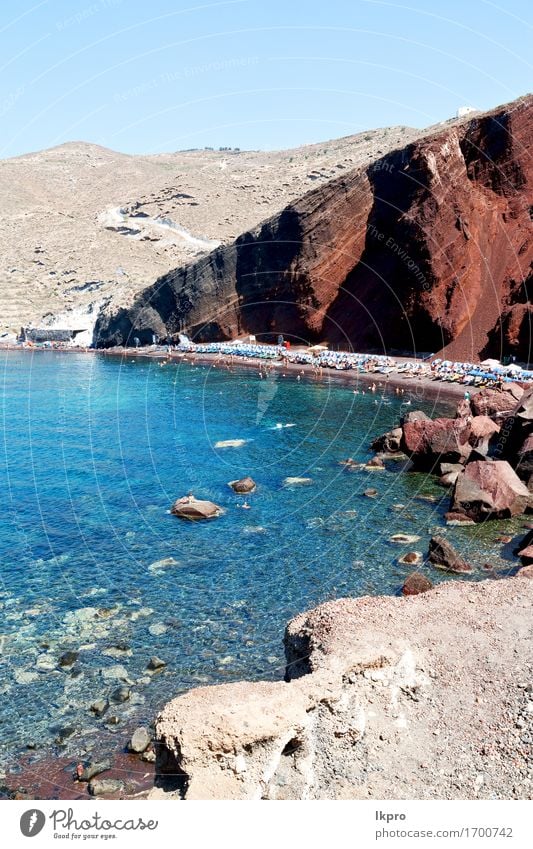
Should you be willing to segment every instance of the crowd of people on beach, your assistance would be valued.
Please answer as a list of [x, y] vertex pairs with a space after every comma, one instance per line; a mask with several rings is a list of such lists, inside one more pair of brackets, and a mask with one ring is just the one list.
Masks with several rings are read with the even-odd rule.
[[386, 355], [355, 353], [344, 351], [333, 351], [322, 346], [292, 349], [282, 344], [272, 345], [236, 341], [232, 342], [194, 344], [190, 342], [182, 342], [176, 346], [169, 346], [167, 350], [196, 355], [215, 355], [221, 360], [231, 364], [240, 358], [265, 363], [264, 370], [276, 363], [310, 366], [317, 375], [324, 369], [333, 369], [339, 371], [354, 370], [360, 373], [373, 373], [386, 375], [392, 373], [413, 378], [425, 378], [451, 383], [458, 383], [468, 386], [498, 386], [511, 381], [533, 381], [533, 371], [525, 369], [514, 362], [504, 365], [492, 359], [479, 364], [446, 360], [430, 357], [423, 360], [412, 358], [403, 360]]
[[[209, 355], [230, 366], [239, 360], [258, 362], [261, 376], [265, 376], [270, 370], [278, 365], [291, 364], [309, 367], [317, 377], [321, 376], [324, 369], [340, 371], [355, 371], [359, 373], [393, 374], [415, 379], [426, 379], [475, 387], [484, 386], [500, 386], [510, 381], [533, 382], [533, 371], [517, 364], [513, 358], [505, 365], [492, 359], [477, 363], [453, 361], [431, 356], [422, 358], [412, 357], [404, 359], [381, 354], [360, 353], [331, 350], [322, 345], [293, 347], [281, 338], [276, 345], [239, 340], [223, 342], [195, 343], [181, 335], [179, 344], [160, 345], [154, 335], [152, 346], [141, 346], [139, 340], [135, 339], [135, 350], [140, 353], [158, 355], [165, 350], [169, 358], [181, 354], [191, 357]], [[76, 346], [53, 343], [40, 344], [24, 343], [24, 347], [68, 348], [72, 351]]]

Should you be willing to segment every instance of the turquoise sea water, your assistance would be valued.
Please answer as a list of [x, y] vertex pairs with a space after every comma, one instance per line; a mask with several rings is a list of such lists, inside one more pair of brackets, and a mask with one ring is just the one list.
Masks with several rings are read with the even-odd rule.
[[[164, 702], [189, 686], [235, 679], [283, 676], [282, 628], [291, 616], [332, 597], [397, 592], [408, 570], [396, 561], [409, 548], [425, 552], [431, 531], [441, 526], [448, 495], [425, 475], [401, 473], [393, 463], [385, 472], [348, 472], [338, 464], [343, 458], [369, 459], [371, 439], [397, 422], [405, 397], [355, 394], [352, 387], [297, 379], [278, 369], [262, 380], [255, 370], [160, 364], [152, 360], [123, 361], [96, 355], [9, 352], [2, 355], [0, 582], [0, 746], [4, 755], [32, 741], [45, 748], [64, 736], [67, 753], [88, 750], [106, 726], [124, 743], [131, 724], [151, 721]], [[504, 525], [447, 531], [480, 567], [488, 558], [501, 568], [509, 565], [494, 538]], [[168, 513], [173, 500], [189, 492], [214, 501], [226, 509], [223, 517], [207, 523], [185, 523]], [[131, 687], [131, 698], [97, 719], [88, 709], [95, 699], [108, 697], [126, 679]], [[249, 473], [259, 484], [246, 509], [226, 483]], [[391, 544], [389, 536], [398, 532], [420, 534], [421, 540], [406, 547]], [[149, 676], [145, 666], [153, 654], [167, 662], [164, 672]], [[67, 650], [79, 652], [74, 664], [62, 670], [57, 659]], [[309, 485], [283, 486], [286, 476], [310, 477]], [[218, 440], [246, 440], [239, 448], [216, 448]], [[367, 487], [376, 487], [380, 497], [371, 500], [362, 494]], [[431, 402], [416, 401], [417, 406], [435, 415]], [[438, 503], [418, 499], [421, 494], [434, 494]], [[431, 569], [434, 582], [446, 577]], [[471, 580], [487, 576], [481, 568]]]

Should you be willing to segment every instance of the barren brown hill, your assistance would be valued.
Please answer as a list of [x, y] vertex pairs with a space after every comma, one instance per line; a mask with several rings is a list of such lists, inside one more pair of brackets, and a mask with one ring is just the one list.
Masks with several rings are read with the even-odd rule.
[[101, 345], [125, 344], [135, 335], [148, 342], [154, 334], [173, 339], [179, 330], [186, 329], [197, 339], [230, 338], [245, 332], [272, 339], [280, 332], [293, 339], [322, 340], [359, 350], [444, 351], [450, 357], [474, 360], [480, 357], [512, 353], [529, 362], [531, 304], [529, 300], [533, 246], [531, 222], [533, 168], [529, 146], [533, 125], [533, 97], [529, 96], [461, 122], [451, 122], [364, 166], [352, 170], [306, 193], [259, 226], [241, 235], [232, 245], [219, 247], [197, 262], [163, 276], [138, 297], [130, 309], [104, 311], [96, 326], [96, 342]]
[[45, 151], [0, 161], [0, 252], [1, 266], [0, 305], [0, 333], [18, 331], [21, 325], [55, 319], [59, 326], [90, 326], [99, 306], [108, 302], [123, 306], [159, 276], [198, 259], [219, 245], [231, 244], [238, 235], [277, 212], [306, 191], [377, 157], [419, 135], [421, 131], [399, 127], [367, 132], [333, 141], [281, 152], [196, 150], [150, 156], [130, 156], [85, 143], [69, 143]]

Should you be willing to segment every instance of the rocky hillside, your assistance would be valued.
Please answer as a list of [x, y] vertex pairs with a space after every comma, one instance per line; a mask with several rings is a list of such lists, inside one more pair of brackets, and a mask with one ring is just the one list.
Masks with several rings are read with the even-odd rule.
[[367, 132], [290, 151], [254, 152], [197, 150], [150, 156], [129, 156], [83, 142], [65, 144], [49, 150], [0, 161], [0, 334], [19, 330], [22, 325], [59, 315], [59, 326], [87, 326], [87, 312], [92, 310], [93, 322], [99, 305], [109, 302], [115, 305], [130, 304], [132, 297], [172, 269], [193, 262], [217, 246], [231, 243], [239, 234], [279, 211], [305, 192], [418, 136], [420, 131], [399, 127]]
[[232, 245], [219, 247], [193, 264], [162, 276], [127, 309], [105, 311], [96, 325], [96, 342], [103, 346], [126, 343], [135, 335], [148, 342], [153, 334], [169, 338], [185, 327], [197, 340], [229, 338], [248, 331], [267, 338], [282, 332], [292, 339], [321, 340], [358, 349], [444, 351], [447, 356], [464, 359], [515, 353], [520, 359], [529, 360], [531, 306], [529, 300], [533, 246], [531, 207], [533, 170], [529, 144], [533, 127], [533, 97], [529, 96], [461, 122], [452, 122], [361, 167], [355, 168], [306, 193], [259, 226], [239, 236]]
[[411, 598], [371, 597], [331, 601], [289, 622], [285, 638], [288, 682], [244, 682], [195, 689], [167, 703], [157, 720], [158, 764], [162, 787], [151, 792], [153, 798], [166, 797], [164, 773], [181, 776], [181, 788], [172, 792], [190, 799], [466, 799], [530, 798], [533, 777], [531, 759], [532, 688], [533, 658], [529, 624], [532, 610], [533, 582], [530, 577], [522, 576], [471, 584], [457, 580]]

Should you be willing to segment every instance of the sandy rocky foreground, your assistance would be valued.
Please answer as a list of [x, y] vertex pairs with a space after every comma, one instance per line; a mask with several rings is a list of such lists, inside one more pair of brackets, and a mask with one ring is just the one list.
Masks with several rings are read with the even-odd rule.
[[180, 789], [153, 788], [151, 798], [222, 799], [421, 799], [532, 798], [533, 656], [531, 635], [533, 584], [527, 569], [523, 575], [473, 584], [460, 581], [447, 582], [426, 593], [407, 598], [369, 597], [331, 601], [295, 618], [287, 627], [285, 641], [290, 682], [246, 682], [194, 689], [167, 704], [157, 719], [156, 731], [159, 742], [158, 769], [185, 773]]
[[194, 150], [154, 155], [128, 155], [83, 142], [68, 143], [46, 150], [0, 161], [0, 335], [19, 331], [21, 325], [51, 323], [55, 326], [77, 328], [93, 323], [99, 308], [108, 303], [127, 306], [134, 295], [172, 269], [195, 261], [218, 245], [231, 243], [238, 235], [278, 211], [305, 192], [420, 136], [423, 131], [402, 127], [391, 127], [285, 151]]

